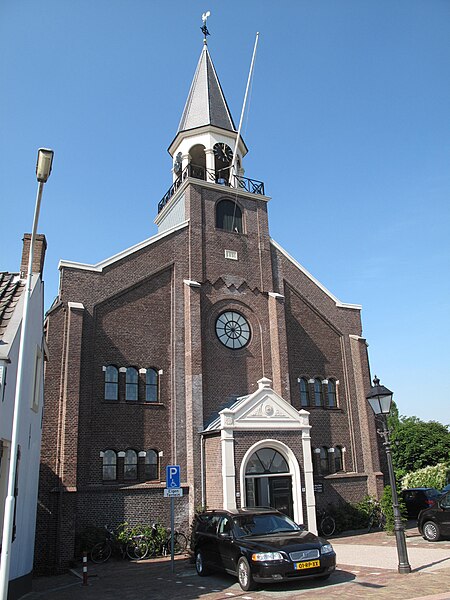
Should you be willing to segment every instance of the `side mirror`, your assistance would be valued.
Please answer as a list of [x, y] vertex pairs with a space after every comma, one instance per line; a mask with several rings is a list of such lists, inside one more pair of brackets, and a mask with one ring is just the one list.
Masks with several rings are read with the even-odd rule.
[[233, 537], [231, 532], [222, 532], [219, 534], [219, 538], [224, 539], [231, 539]]

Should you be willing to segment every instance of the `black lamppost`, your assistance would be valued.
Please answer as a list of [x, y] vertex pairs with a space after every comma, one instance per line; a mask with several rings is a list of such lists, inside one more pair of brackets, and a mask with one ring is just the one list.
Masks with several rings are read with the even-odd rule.
[[412, 572], [408, 559], [405, 534], [400, 512], [394, 471], [393, 466], [391, 450], [391, 445], [387, 421], [387, 416], [390, 414], [393, 392], [380, 384], [380, 380], [375, 376], [372, 387], [366, 397], [375, 415], [380, 417], [383, 427], [382, 429], [377, 429], [378, 434], [383, 438], [387, 457], [389, 477], [392, 493], [392, 503], [394, 515], [394, 528], [399, 562], [398, 567], [398, 572], [404, 574]]

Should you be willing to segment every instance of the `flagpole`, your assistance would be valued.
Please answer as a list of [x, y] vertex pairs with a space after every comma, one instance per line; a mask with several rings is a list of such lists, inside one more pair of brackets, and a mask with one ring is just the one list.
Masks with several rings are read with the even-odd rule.
[[230, 168], [230, 174], [234, 179], [234, 187], [236, 187], [236, 172], [237, 149], [240, 137], [247, 99], [249, 89], [253, 71], [255, 59], [259, 36], [259, 32], [257, 32], [255, 41], [251, 63], [247, 83], [244, 98], [240, 119], [237, 135], [236, 145], [232, 161]]

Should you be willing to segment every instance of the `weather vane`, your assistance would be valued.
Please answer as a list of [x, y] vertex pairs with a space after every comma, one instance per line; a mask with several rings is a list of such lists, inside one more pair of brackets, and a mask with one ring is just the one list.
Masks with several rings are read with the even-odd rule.
[[201, 28], [202, 33], [203, 31], [204, 37], [204, 43], [206, 44], [207, 42], [206, 37], [210, 34], [207, 27], [207, 20], [211, 13], [209, 12], [211, 11], [207, 11], [207, 12], [202, 14], [202, 20], [203, 24]]

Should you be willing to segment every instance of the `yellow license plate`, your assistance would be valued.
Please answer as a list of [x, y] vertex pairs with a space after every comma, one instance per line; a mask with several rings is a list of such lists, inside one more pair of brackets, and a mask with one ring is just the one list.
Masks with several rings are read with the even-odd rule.
[[294, 565], [295, 570], [301, 570], [311, 568], [320, 567], [320, 560], [312, 560], [314, 561], [309, 561], [299, 562]]

